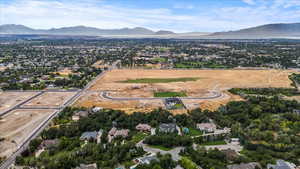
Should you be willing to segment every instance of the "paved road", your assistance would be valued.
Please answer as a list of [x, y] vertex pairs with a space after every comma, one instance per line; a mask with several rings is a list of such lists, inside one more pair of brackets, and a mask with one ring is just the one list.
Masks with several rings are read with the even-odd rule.
[[[101, 91], [100, 93], [100, 97], [111, 100], [119, 101], [123, 101], [138, 100], [160, 100], [165, 99], [167, 98], [153, 97], [144, 98], [142, 97], [113, 97], [109, 96], [109, 92], [107, 91]], [[178, 97], [179, 99], [184, 100], [207, 100], [216, 99], [222, 97], [223, 95], [222, 93], [214, 91], [211, 91], [212, 96], [202, 97]]]
[[[72, 91], [72, 92], [76, 91], [77, 93], [71, 98], [67, 101], [57, 110], [50, 116], [40, 124], [37, 128], [33, 130], [32, 134], [20, 145], [16, 151], [1, 164], [0, 165], [0, 169], [6, 169], [10, 167], [14, 162], [16, 157], [20, 155], [27, 147], [32, 139], [33, 139], [39, 135], [54, 117], [55, 117], [66, 107], [72, 104], [78, 100], [81, 95], [85, 93], [86, 90], [94, 84], [98, 80], [103, 77], [103, 75], [107, 72], [103, 72], [99, 74], [96, 78], [86, 85], [84, 89], [82, 90], [55, 90], [39, 91], [39, 94], [36, 95], [31, 98], [30, 98], [15, 106], [11, 109], [5, 113], [7, 113], [13, 110], [18, 109], [22, 109], [25, 107], [20, 107], [25, 104], [36, 97], [37, 97], [45, 92], [54, 92], [52, 91], [59, 92], [68, 92]], [[46, 107], [39, 107], [40, 110], [40, 108], [44, 109]], [[32, 106], [30, 109], [34, 109]], [[2, 114], [0, 114], [0, 115], [4, 115]], [[27, 91], [22, 91], [25, 92]]]
[[19, 103], [7, 110], [3, 112], [0, 112], [0, 116], [2, 116], [12, 111], [17, 109], [23, 105], [27, 103], [33, 99], [43, 94], [43, 92], [39, 91], [41, 92], [39, 92], [35, 95], [31, 97], [26, 100], [23, 101]]
[[179, 161], [181, 158], [180, 154], [179, 156], [180, 151], [184, 149], [184, 147], [177, 147], [173, 149], [172, 149], [169, 151], [165, 151], [158, 149], [149, 147], [149, 146], [143, 143], [143, 140], [136, 144], [137, 147], [141, 147], [145, 150], [144, 151], [155, 154], [159, 152], [164, 155], [165, 154], [169, 154], [171, 155], [173, 160], [175, 161]]

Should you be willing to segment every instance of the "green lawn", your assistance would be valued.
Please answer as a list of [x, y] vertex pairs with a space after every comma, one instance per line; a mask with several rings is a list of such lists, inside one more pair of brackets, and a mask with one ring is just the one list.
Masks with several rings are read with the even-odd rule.
[[162, 62], [166, 62], [168, 60], [165, 58], [154, 58], [153, 61]]
[[200, 78], [188, 77], [183, 77], [181, 78], [145, 78], [137, 79], [133, 79], [122, 81], [120, 82], [125, 83], [166, 83], [179, 82], [196, 81]]
[[155, 92], [154, 95], [154, 97], [187, 97], [187, 94], [184, 92]]
[[132, 142], [137, 143], [144, 139], [147, 135], [148, 137], [148, 134], [140, 132], [137, 133], [137, 134], [133, 136], [131, 141], [134, 141]]
[[199, 167], [191, 160], [187, 157], [182, 157], [180, 161], [179, 162], [180, 165], [185, 169], [199, 169]]
[[219, 145], [223, 145], [227, 144], [225, 141], [221, 140], [219, 141], [212, 141], [204, 143], [202, 143], [199, 145], [206, 146]]
[[162, 150], [165, 151], [169, 151], [173, 149], [171, 148], [170, 148], [158, 145], [148, 145], [149, 147]]
[[198, 136], [203, 134], [203, 132], [197, 129], [191, 128], [189, 128], [189, 135], [192, 136]]

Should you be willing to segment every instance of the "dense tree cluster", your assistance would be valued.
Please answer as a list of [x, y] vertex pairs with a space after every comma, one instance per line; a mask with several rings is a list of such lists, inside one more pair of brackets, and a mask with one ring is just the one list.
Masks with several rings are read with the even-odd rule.
[[[112, 167], [120, 163], [125, 163], [129, 166], [131, 160], [144, 154], [143, 149], [135, 147], [134, 136], [138, 133], [135, 129], [136, 125], [140, 123], [147, 123], [156, 128], [160, 123], [168, 123], [176, 121], [177, 125], [181, 127], [189, 127], [193, 128], [198, 123], [207, 122], [211, 119], [220, 127], [231, 127], [231, 137], [235, 137], [239, 138], [244, 149], [236, 159], [226, 159], [223, 152], [216, 150], [207, 151], [202, 149], [195, 149], [189, 146], [193, 143], [202, 144], [203, 142], [221, 140], [225, 139], [225, 136], [199, 137], [192, 139], [189, 135], [181, 136], [159, 133], [156, 135], [146, 137], [144, 143], [160, 146], [171, 147], [182, 146], [187, 148], [180, 154], [185, 156], [198, 165], [205, 169], [216, 168], [223, 168], [228, 164], [244, 162], [258, 162], [263, 166], [278, 159], [283, 159], [299, 165], [300, 151], [300, 115], [294, 112], [295, 109], [300, 109], [300, 104], [295, 101], [285, 100], [276, 96], [250, 96], [244, 101], [235, 101], [219, 108], [219, 110], [213, 112], [196, 109], [186, 114], [173, 116], [170, 112], [160, 109], [148, 113], [138, 112], [129, 115], [117, 110], [102, 110], [96, 113], [92, 113], [87, 117], [82, 118], [78, 121], [72, 121], [71, 117], [74, 112], [81, 110], [90, 111], [83, 108], [66, 108], [59, 116], [54, 119], [54, 126], [47, 129], [41, 133], [41, 137], [31, 142], [28, 150], [23, 153], [23, 157], [18, 157], [18, 164], [33, 166], [41, 166], [46, 165], [46, 168], [59, 168], [67, 166], [72, 167], [77, 166], [81, 163], [97, 163], [101, 168]], [[89, 142], [86, 146], [82, 146], [84, 142], [79, 140], [80, 135], [86, 131], [97, 131], [103, 128], [102, 143]], [[107, 143], [107, 134], [114, 124], [117, 128], [130, 129], [129, 137], [125, 138], [117, 138], [111, 143]], [[42, 153], [39, 157], [34, 157], [34, 153], [41, 141], [47, 139], [59, 139], [59, 144]], [[152, 167], [159, 168], [165, 168], [163, 159], [158, 162], [154, 162], [149, 165], [143, 165], [138, 167], [150, 168]], [[59, 161], [59, 164], [51, 161]], [[164, 157], [166, 162], [168, 157]]]

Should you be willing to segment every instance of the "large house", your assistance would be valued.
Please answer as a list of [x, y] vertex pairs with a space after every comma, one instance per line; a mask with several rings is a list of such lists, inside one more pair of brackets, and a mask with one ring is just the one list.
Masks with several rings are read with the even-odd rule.
[[97, 132], [98, 131], [86, 132], [82, 133], [81, 138], [80, 136], [80, 140], [84, 140], [87, 141], [92, 140], [96, 140], [98, 144], [99, 143], [101, 142], [101, 137], [103, 133], [103, 130], [102, 129], [100, 130]]
[[116, 137], [120, 136], [124, 138], [126, 138], [128, 136], [129, 132], [129, 131], [128, 129], [124, 129], [118, 130], [118, 129], [114, 127], [109, 131], [108, 136], [108, 141], [110, 142]]
[[143, 132], [151, 132], [151, 126], [147, 124], [140, 124], [142, 123], [139, 124], [136, 126], [136, 130]]
[[215, 124], [213, 123], [199, 123], [196, 125], [197, 129], [199, 129], [201, 131], [208, 132], [212, 132], [216, 131], [217, 128]]
[[54, 147], [58, 145], [59, 144], [59, 140], [58, 139], [55, 139], [51, 140], [43, 140], [39, 147], [41, 148], [39, 149], [51, 149], [49, 148]]
[[178, 132], [177, 129], [177, 125], [174, 123], [163, 123], [159, 125], [159, 132], [166, 133], [173, 133]]
[[282, 160], [277, 160], [275, 165], [271, 164], [267, 164], [267, 169], [296, 169], [296, 165], [292, 163]]

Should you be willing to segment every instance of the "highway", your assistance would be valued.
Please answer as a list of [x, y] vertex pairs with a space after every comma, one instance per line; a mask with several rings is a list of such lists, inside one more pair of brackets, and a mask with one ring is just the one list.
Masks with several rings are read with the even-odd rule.
[[[35, 129], [33, 131], [24, 142], [20, 145], [19, 145], [17, 150], [10, 156], [0, 165], [0, 169], [6, 169], [10, 167], [14, 162], [16, 157], [20, 155], [26, 149], [29, 144], [31, 140], [38, 136], [48, 125], [52, 119], [56, 117], [64, 108], [71, 105], [77, 101], [86, 91], [89, 88], [94, 84], [96, 83], [96, 81], [103, 77], [106, 72], [105, 70], [101, 73], [84, 87], [82, 90], [53, 90], [33, 91], [35, 92], [39, 92], [36, 95], [18, 104], [6, 111], [1, 113], [0, 116], [1, 116], [14, 110], [19, 109], [50, 109], [49, 107], [23, 107], [21, 106], [27, 103], [33, 99], [41, 95], [46, 92], [77, 92], [75, 95], [65, 102], [62, 106], [58, 107], [51, 107], [51, 109], [58, 109], [55, 112], [46, 119]], [[10, 92], [30, 92], [28, 91], [7, 91]]]

